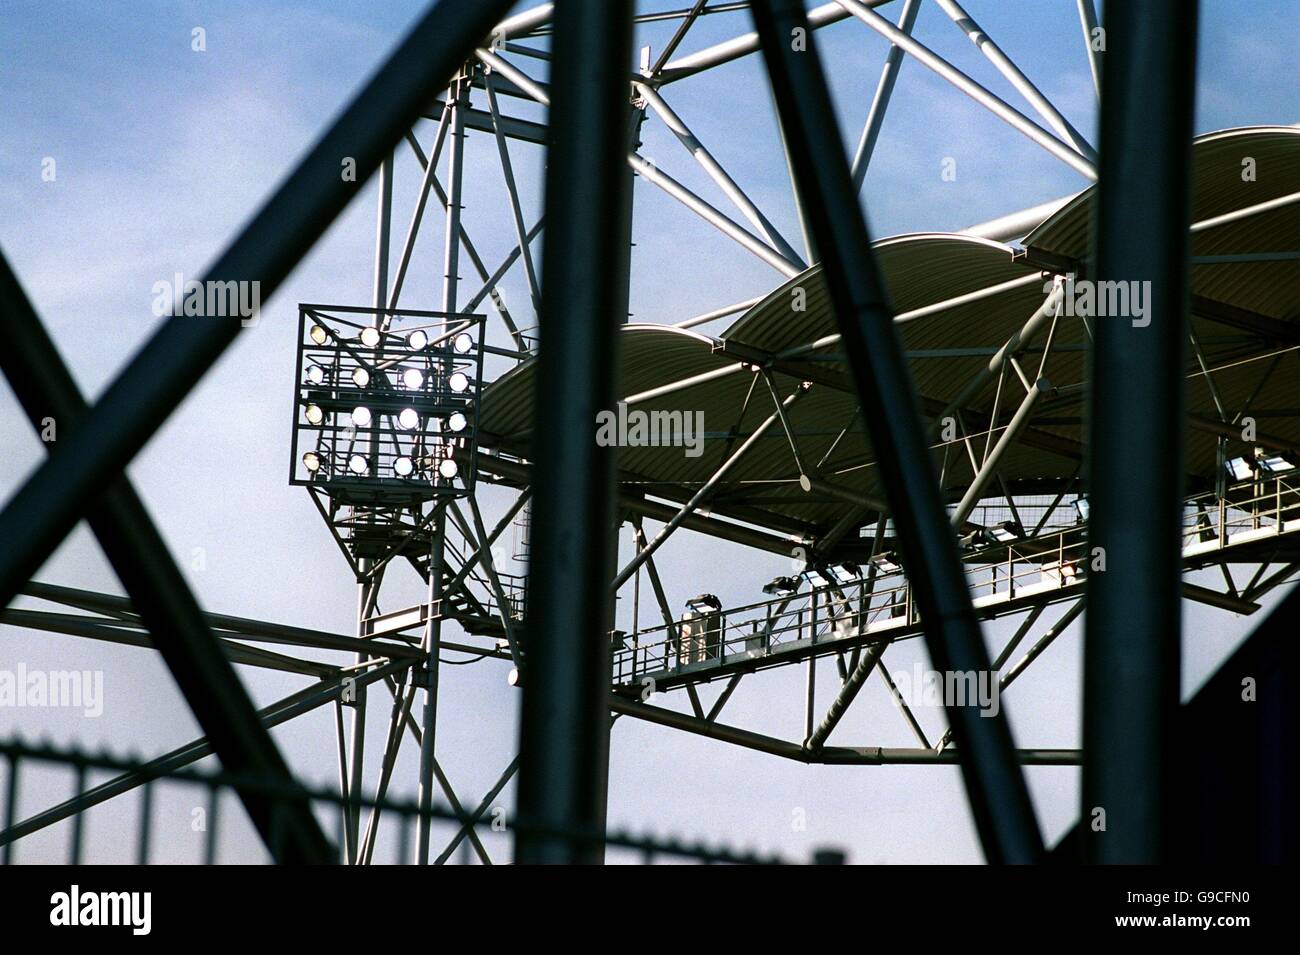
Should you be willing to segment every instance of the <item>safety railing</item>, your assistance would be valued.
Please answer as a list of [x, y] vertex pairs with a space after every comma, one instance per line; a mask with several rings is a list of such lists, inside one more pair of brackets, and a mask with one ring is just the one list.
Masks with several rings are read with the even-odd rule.
[[[488, 616], [502, 617], [502, 612], [492, 580], [480, 562], [474, 561], [473, 565], [462, 574], [466, 588]], [[494, 565], [495, 573], [512, 619], [522, 620], [526, 611], [527, 601], [527, 576], [502, 571]], [[459, 576], [459, 571], [465, 567], [475, 542], [449, 533], [445, 543], [449, 563], [448, 578]]]
[[[758, 659], [795, 644], [829, 645], [846, 638], [862, 640], [877, 632], [886, 640], [896, 630], [918, 624], [911, 587], [902, 569], [887, 554], [860, 576], [746, 605], [707, 612], [626, 634], [616, 630], [613, 635], [613, 680], [616, 685], [630, 685], [645, 678], [718, 666], [729, 659]], [[1086, 523], [975, 549], [963, 553], [972, 600], [977, 610], [991, 616], [1004, 603], [1082, 584], [1094, 559], [1088, 549]], [[1266, 535], [1300, 530], [1300, 482], [1284, 476], [1229, 487], [1222, 497], [1212, 492], [1187, 499], [1183, 514], [1183, 554], [1189, 559], [1207, 551], [1252, 542]]]
[[[721, 609], [628, 634], [614, 632], [613, 677], [615, 684], [632, 684], [648, 675], [717, 663], [738, 653], [755, 658], [769, 655], [776, 649], [804, 642], [815, 645], [895, 630], [918, 622], [911, 586], [902, 570], [886, 558], [862, 576], [734, 608]], [[1008, 600], [1029, 590], [1068, 587], [1082, 578], [1086, 539], [1082, 526], [1003, 547], [987, 548], [973, 553], [967, 567], [973, 600], [979, 605]]]
[[1194, 496], [1187, 501], [1184, 513], [1183, 550], [1185, 555], [1194, 555], [1252, 541], [1271, 534], [1276, 535], [1300, 528], [1300, 479], [1289, 474], [1249, 481], [1230, 487], [1222, 497], [1210, 492]]

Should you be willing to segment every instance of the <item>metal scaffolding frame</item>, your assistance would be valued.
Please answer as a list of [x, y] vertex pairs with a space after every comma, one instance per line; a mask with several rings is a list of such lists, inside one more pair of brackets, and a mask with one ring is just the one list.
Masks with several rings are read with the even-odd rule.
[[[1188, 294], [1189, 234], [1286, 206], [1291, 196], [1193, 224], [1188, 207], [1196, 18], [1173, 0], [1107, 8], [1112, 43], [1102, 65], [1089, 43], [1097, 21], [1090, 0], [1077, 3], [1089, 63], [1102, 100], [1096, 150], [955, 0], [935, 1], [1048, 128], [1044, 127], [912, 36], [920, 0], [904, 0], [896, 26], [875, 10], [889, 0], [837, 0], [806, 11], [798, 0], [751, 0], [755, 30], [689, 55], [676, 54], [694, 23], [722, 12], [702, 0], [681, 11], [667, 47], [629, 72], [635, 14], [631, 0], [558, 0], [504, 19], [509, 0], [439, 0], [213, 267], [208, 279], [259, 281], [266, 299], [372, 174], [379, 172], [373, 292], [365, 313], [383, 330], [399, 306], [417, 241], [442, 209], [441, 315], [491, 310], [485, 354], [535, 368], [532, 408], [549, 439], [534, 447], [490, 434], [476, 453], [478, 479], [517, 495], [489, 530], [480, 500], [439, 498], [385, 510], [310, 492], [358, 582], [357, 632], [345, 635], [203, 611], [172, 561], [123, 469], [239, 332], [238, 320], [167, 321], [92, 407], [86, 405], [14, 274], [0, 257], [0, 365], [34, 426], [53, 415], [63, 432], [49, 459], [0, 512], [0, 607], [22, 594], [58, 610], [0, 610], [0, 623], [160, 650], [205, 736], [3, 830], [4, 845], [215, 752], [277, 861], [325, 862], [333, 852], [307, 799], [273, 800], [249, 776], [285, 786], [293, 779], [267, 728], [334, 703], [343, 861], [371, 863], [401, 745], [409, 733], [420, 755], [413, 862], [444, 864], [462, 844], [490, 864], [475, 827], [517, 777], [518, 862], [602, 861], [611, 721], [628, 717], [804, 763], [960, 765], [981, 844], [989, 862], [1040, 862], [1045, 852], [1021, 766], [1083, 765], [1083, 814], [1107, 806], [1112, 834], [1084, 841], [1091, 861], [1161, 861], [1172, 854], [1157, 809], [1166, 796], [1169, 729], [1177, 703], [1180, 599], [1246, 613], [1299, 571], [1300, 489], [1259, 477], [1245, 490], [1185, 486], [1183, 461], [1162, 443], [1183, 418], [1187, 341], [1211, 390], [1215, 371], [1187, 319], [1189, 310], [1239, 333], [1295, 343], [1289, 326]], [[1095, 252], [1088, 263], [1025, 253], [1029, 275], [908, 311], [895, 310], [858, 199], [904, 59], [912, 57], [1099, 188]], [[817, 270], [833, 308], [835, 332], [779, 351], [701, 336], [726, 364], [628, 395], [618, 379], [627, 306], [634, 173], [767, 265], [782, 284]], [[1005, 691], [1087, 607], [1084, 750], [1015, 746], [1005, 717], [949, 702], [946, 729], [932, 744], [883, 658], [894, 643], [921, 636], [937, 671], [990, 674]], [[672, 105], [674, 86], [738, 58], [759, 54], [770, 81], [805, 251], [802, 255]], [[596, 413], [734, 378], [748, 387], [718, 464], [702, 482], [646, 483], [593, 438]], [[655, 553], [680, 528], [773, 554], [805, 553], [810, 575], [851, 560], [866, 571], [719, 613], [718, 629], [700, 639], [672, 615]], [[437, 760], [440, 663], [448, 652], [506, 666], [523, 693], [518, 752], [479, 801], [461, 801]], [[909, 323], [1047, 281], [1041, 302], [947, 402], [916, 391], [907, 363], [952, 356], [904, 351], [900, 330]], [[1094, 264], [1097, 276], [1150, 279], [1163, 305], [1152, 327], [1089, 326], [1092, 389], [1048, 375], [1072, 346], [1061, 343], [1063, 279]], [[876, 31], [891, 43], [852, 161], [839, 132], [814, 34], [845, 19]], [[718, 721], [745, 674], [801, 662], [807, 666], [802, 739], [784, 740]], [[471, 241], [465, 213], [466, 130], [491, 137], [515, 244], [494, 269]], [[35, 582], [32, 575], [81, 517], [86, 517], [123, 583], [125, 598]], [[833, 733], [876, 671], [918, 746], [831, 745]], [[729, 214], [639, 153], [643, 122], [661, 122], [735, 210]], [[853, 414], [831, 423], [837, 441], [817, 460], [795, 406], [821, 393], [848, 396]], [[302, 674], [313, 684], [256, 711], [231, 664]], [[406, 141], [421, 167], [415, 207], [393, 254], [394, 150]], [[543, 213], [530, 227], [512, 153], [520, 144], [548, 149]], [[383, 683], [392, 700], [372, 798], [365, 782], [367, 689]], [[1005, 477], [1005, 456], [1028, 447], [1074, 462], [1059, 478], [1034, 484]], [[380, 611], [385, 573], [404, 560], [427, 585], [422, 604]], [[784, 494], [848, 506], [832, 528], [758, 507]], [[755, 449], [781, 447], [790, 476], [771, 485], [734, 478], [734, 467]], [[527, 580], [500, 568], [493, 547], [526, 514], [531, 523]], [[866, 431], [876, 460], [828, 467], [840, 437]], [[990, 662], [980, 621], [1024, 615], [1011, 638]], [[498, 288], [513, 269], [523, 272], [532, 323], [511, 312]], [[1089, 401], [1090, 450], [1049, 429]], [[1190, 425], [1221, 436], [1251, 405], [1231, 409], [1214, 391], [1219, 418]], [[459, 825], [443, 850], [432, 842], [439, 792]], [[705, 312], [674, 327], [689, 330], [760, 305], [761, 297]], [[645, 702], [643, 679], [660, 692], [684, 689], [690, 713]], [[833, 657], [840, 681], [819, 709], [816, 664]], [[1060, 203], [990, 225], [1023, 235]], [[616, 630], [615, 596], [633, 590], [634, 631]], [[976, 512], [1001, 509], [1019, 532], [1007, 543]], [[1221, 567], [1223, 592], [1181, 579], [1184, 571]], [[663, 625], [639, 626], [643, 574]], [[1060, 521], [1085, 491], [1092, 514], [1085, 524]], [[291, 648], [345, 653], [343, 664], [298, 658]], [[621, 525], [632, 529], [632, 559], [615, 566]], [[1092, 546], [1110, 554], [1105, 573], [1087, 570]], [[1245, 587], [1231, 577], [1232, 563], [1258, 566]], [[356, 183], [339, 179], [339, 156], [355, 158]], [[726, 680], [707, 706], [698, 688]], [[1135, 404], [1152, 412], [1133, 427]], [[851, 532], [871, 526], [870, 545]]]

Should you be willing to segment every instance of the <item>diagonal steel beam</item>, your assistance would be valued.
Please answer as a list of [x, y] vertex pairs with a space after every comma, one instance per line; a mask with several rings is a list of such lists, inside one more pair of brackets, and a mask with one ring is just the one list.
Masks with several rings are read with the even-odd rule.
[[502, 130], [502, 123], [494, 86], [490, 73], [485, 73], [484, 80], [495, 139], [497, 143], [502, 172], [511, 208], [516, 234], [517, 244], [534, 307], [535, 313], [540, 307], [540, 292], [522, 211], [507, 140]]
[[817, 752], [823, 748], [826, 740], [846, 713], [871, 672], [876, 666], [888, 645], [886, 640], [867, 646], [866, 652], [860, 659], [841, 687], [823, 719], [814, 731], [807, 736], [803, 744], [805, 749], [811, 752]]
[[[436, 92], [446, 86], [477, 44], [490, 33], [497, 17], [510, 6], [509, 0], [443, 0], [428, 11], [345, 111], [205, 275], [204, 281], [258, 282], [261, 301], [266, 301], [421, 115]], [[0, 515], [0, 538], [11, 543], [0, 555], [0, 605], [5, 605], [136, 454], [237, 336], [242, 325], [238, 317], [175, 317], [167, 320], [109, 387], [77, 432], [61, 442], [44, 466], [26, 482]], [[355, 164], [355, 182], [343, 175], [350, 159]]]
[[[851, 169], [854, 185], [860, 191], [876, 144], [902, 63], [904, 50], [896, 44], [891, 44], [884, 65], [853, 160]], [[920, 6], [920, 0], [905, 0], [903, 11], [900, 16], [897, 27], [901, 31], [910, 35]]]
[[1095, 167], [1092, 161], [1052, 134], [912, 37], [899, 29], [859, 0], [837, 0], [841, 7], [896, 45], [901, 47], [919, 62], [936, 73], [1024, 135], [1081, 174], [1090, 179], [1096, 179]]
[[[108, 618], [11, 609], [0, 611], [0, 624], [21, 628], [70, 635], [141, 648], [156, 649], [154, 642], [149, 634], [136, 628], [136, 624]], [[220, 638], [219, 643], [223, 652], [231, 662], [309, 676], [326, 677], [338, 671], [338, 667], [309, 660], [304, 660], [246, 645], [226, 638]]]
[[634, 87], [684, 147], [710, 176], [757, 231], [763, 240], [788, 260], [803, 268], [807, 267], [798, 254], [769, 219], [744, 192], [680, 117], [649, 83], [634, 82]]
[[717, 486], [736, 463], [758, 444], [764, 435], [781, 417], [787, 409], [809, 391], [802, 383], [797, 389], [784, 399], [777, 402], [777, 409], [753, 430], [750, 435], [714, 472], [644, 548], [638, 551], [613, 580], [612, 591], [618, 591], [642, 563], [649, 559], [674, 531], [711, 496]]
[[649, 79], [654, 80], [670, 60], [678, 47], [707, 4], [708, 0], [696, 0], [691, 9], [681, 21], [673, 35], [658, 56], [646, 75]]
[[[892, 310], [856, 197], [826, 82], [802, 5], [796, 0], [752, 0], [751, 5], [779, 112], [790, 131], [789, 141], [799, 186], [823, 261], [824, 274], [873, 444], [881, 450], [879, 470], [892, 510], [904, 564], [909, 568], [932, 662], [938, 670], [980, 673], [991, 669], [924, 436], [916, 396], [891, 319]], [[1042, 857], [1043, 844], [1004, 714], [986, 718], [974, 707], [950, 706], [949, 719], [958, 729], [962, 769], [973, 814], [988, 860], [996, 862], [1033, 862]], [[806, 49], [792, 50], [791, 35], [805, 37]]]
[[634, 151], [628, 154], [627, 163], [641, 176], [667, 193], [721, 232], [788, 278], [792, 278], [805, 268], [801, 259], [792, 259], [768, 244], [639, 154]]
[[1095, 164], [1097, 160], [1096, 153], [1079, 132], [1041, 92], [991, 38], [955, 0], [935, 0], [943, 10], [995, 67], [1021, 94], [1056, 132], [1059, 137], [1068, 142], [1091, 162]]
[[1101, 58], [1099, 52], [1095, 50], [1093, 46], [1094, 39], [1093, 32], [1098, 28], [1097, 14], [1092, 0], [1076, 0], [1088, 63], [1096, 97], [1099, 103], [1101, 95]]
[[516, 755], [470, 816], [464, 821], [445, 849], [434, 861], [435, 865], [443, 865], [462, 840], [467, 836], [473, 840], [478, 839], [474, 833], [474, 826], [488, 809], [518, 769], [519, 757]]
[[[682, 79], [697, 73], [751, 54], [759, 50], [759, 38], [757, 33], [749, 32], [712, 45], [704, 49], [669, 61], [661, 70], [661, 82], [667, 83]], [[808, 20], [811, 27], [815, 29], [849, 18], [850, 14], [835, 1], [816, 6], [808, 12]], [[873, 8], [888, 4], [892, 0], [865, 0], [866, 5]]]
[[[1051, 386], [1047, 379], [1041, 377], [1030, 390], [993, 447], [986, 454], [984, 460], [951, 517], [951, 524], [956, 528], [960, 528], [974, 509], [1007, 449], [1014, 443], [1028, 423], [1039, 398], [1051, 391]], [[992, 434], [991, 428], [988, 435]]]
[[[415, 658], [420, 654], [417, 648], [381, 640], [360, 640], [354, 637], [217, 613], [208, 612], [203, 615], [207, 624], [221, 636], [256, 642], [265, 642], [327, 650], [364, 651], [376, 656]], [[59, 604], [116, 617], [134, 626], [141, 626], [135, 606], [129, 598], [32, 581], [21, 590], [22, 594]]]
[[[89, 520], [101, 546], [133, 600], [142, 621], [222, 763], [231, 772], [257, 773], [286, 784], [292, 780], [288, 765], [258, 719], [252, 703], [143, 504], [125, 475], [119, 475], [106, 491]], [[57, 443], [72, 441], [86, 432], [87, 405], [6, 259], [0, 254], [0, 333], [7, 345], [0, 352], [0, 366], [37, 432], [48, 418], [61, 431]], [[282, 861], [327, 862], [333, 854], [306, 801], [278, 807], [264, 796], [240, 790], [240, 798], [268, 848]], [[3, 537], [15, 545], [21, 538]], [[13, 595], [6, 594], [1, 609]]]

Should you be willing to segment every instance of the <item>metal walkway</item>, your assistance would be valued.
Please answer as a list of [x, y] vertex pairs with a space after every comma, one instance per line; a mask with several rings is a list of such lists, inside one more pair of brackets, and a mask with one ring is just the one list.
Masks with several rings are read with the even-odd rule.
[[[722, 610], [697, 619], [694, 627], [677, 621], [614, 637], [613, 680], [616, 689], [640, 691], [648, 680], [659, 691], [826, 655], [850, 653], [867, 644], [890, 643], [923, 633], [907, 576], [887, 555], [856, 579], [829, 583], [762, 602]], [[1183, 559], [1185, 572], [1225, 563], [1292, 565], [1300, 561], [1300, 478], [1287, 476], [1234, 488], [1225, 501], [1210, 492], [1187, 499], [1184, 512]], [[1086, 523], [1074, 527], [971, 552], [965, 561], [973, 602], [980, 620], [988, 620], [1081, 597], [1089, 572], [1104, 571], [1104, 556], [1089, 554]], [[1184, 582], [1184, 597], [1247, 615], [1259, 607], [1245, 594], [1218, 591]]]

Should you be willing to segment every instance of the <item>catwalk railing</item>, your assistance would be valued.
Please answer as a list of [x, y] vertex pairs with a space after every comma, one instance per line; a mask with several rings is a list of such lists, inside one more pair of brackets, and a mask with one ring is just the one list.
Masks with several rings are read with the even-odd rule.
[[[891, 553], [884, 555], [862, 575], [753, 603], [699, 614], [629, 633], [613, 633], [613, 683], [622, 687], [652, 679], [660, 690], [716, 673], [762, 668], [806, 657], [841, 652], [870, 642], [899, 640], [922, 632], [910, 581]], [[966, 551], [964, 558], [973, 604], [982, 619], [990, 619], [1036, 605], [1046, 605], [1078, 595], [1090, 570], [1104, 567], [1105, 555], [1088, 552], [1087, 524], [1082, 522], [1072, 527]], [[1186, 568], [1193, 569], [1221, 561], [1229, 549], [1253, 556], [1248, 547], [1300, 529], [1300, 479], [1289, 474], [1238, 484], [1221, 497], [1213, 491], [1188, 498], [1184, 505], [1182, 549]]]
[[[307, 799], [316, 810], [341, 820], [346, 797], [333, 790], [296, 783], [284, 785], [267, 778], [216, 771], [186, 769], [160, 774], [136, 759], [8, 740], [0, 742], [0, 759], [6, 767], [0, 792], [4, 794], [4, 831], [0, 831], [0, 864], [21, 863], [18, 852], [23, 835], [13, 835], [28, 764], [40, 764], [70, 773], [72, 798], [81, 798], [92, 771], [142, 776], [135, 831], [133, 862], [147, 865], [154, 856], [155, 792], [160, 785], [185, 787], [201, 795], [204, 819], [199, 856], [204, 864], [217, 864], [221, 846], [221, 824], [226, 807], [238, 811], [229, 798], [233, 790], [258, 793], [276, 805]], [[777, 855], [616, 831], [599, 834], [544, 829], [513, 818], [492, 819], [492, 829], [512, 835], [524, 831], [603, 843], [613, 861], [680, 861], [710, 864], [792, 864], [790, 859]], [[392, 798], [378, 800], [362, 797], [360, 806], [396, 816], [398, 827], [390, 862], [397, 865], [410, 861], [414, 823], [423, 815], [462, 835], [469, 827], [489, 825], [483, 814], [475, 815], [435, 804], [422, 813], [415, 801]], [[85, 861], [90, 815], [79, 811], [68, 820], [66, 862], [75, 865]], [[810, 860], [819, 865], [845, 862], [842, 852], [828, 849], [815, 852]], [[55, 861], [43, 856], [41, 862]]]

